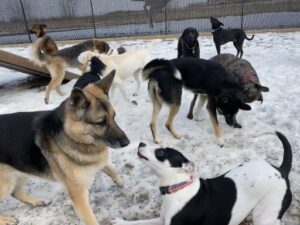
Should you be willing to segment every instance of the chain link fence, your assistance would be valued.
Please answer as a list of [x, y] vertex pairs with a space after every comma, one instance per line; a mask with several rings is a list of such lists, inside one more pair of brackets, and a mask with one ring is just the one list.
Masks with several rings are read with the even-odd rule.
[[275, 29], [288, 28], [300, 28], [300, 0], [79, 0], [0, 0], [0, 44], [28, 43], [35, 39], [34, 35], [29, 35], [29, 29], [33, 23], [40, 23], [47, 24], [47, 31], [54, 40], [66, 40], [108, 37], [127, 36], [154, 35], [161, 35], [179, 33], [188, 26], [192, 26], [196, 28], [200, 31], [210, 31], [211, 27], [208, 17], [213, 16], [218, 18], [224, 23], [227, 28], [260, 29], [264, 29], [271, 28]]

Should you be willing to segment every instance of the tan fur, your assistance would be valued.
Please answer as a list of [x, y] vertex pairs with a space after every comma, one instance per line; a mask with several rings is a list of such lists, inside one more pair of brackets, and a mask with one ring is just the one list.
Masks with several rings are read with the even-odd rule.
[[[89, 120], [92, 120], [91, 124], [86, 123], [84, 118], [73, 110], [71, 105], [66, 104], [65, 117], [63, 132], [55, 138], [51, 136], [41, 136], [44, 134], [40, 134], [35, 138], [39, 144], [46, 140], [46, 147], [41, 149], [50, 167], [50, 171], [46, 174], [34, 174], [41, 177], [59, 181], [63, 184], [70, 197], [75, 210], [79, 216], [86, 225], [99, 225], [89, 203], [89, 190], [99, 169], [104, 171], [118, 186], [123, 187], [123, 180], [116, 172], [112, 165], [108, 162], [109, 156], [107, 145], [102, 142], [97, 142], [91, 133], [93, 132], [99, 135], [105, 135], [106, 129], [96, 128], [100, 126], [95, 124], [98, 119], [105, 116], [109, 122], [109, 127], [113, 129], [114, 135], [118, 137], [123, 134], [114, 121], [114, 117], [115, 113], [108, 100], [107, 92], [113, 80], [113, 76], [102, 80], [98, 86], [93, 84], [86, 87], [83, 91], [85, 96], [90, 103], [89, 112], [86, 112]], [[39, 198], [29, 196], [23, 190], [26, 177], [33, 174], [24, 174], [7, 165], [0, 164], [0, 200], [10, 194], [17, 199], [33, 206], [44, 206], [49, 203]], [[0, 216], [0, 225], [13, 225], [17, 224], [17, 219]]]

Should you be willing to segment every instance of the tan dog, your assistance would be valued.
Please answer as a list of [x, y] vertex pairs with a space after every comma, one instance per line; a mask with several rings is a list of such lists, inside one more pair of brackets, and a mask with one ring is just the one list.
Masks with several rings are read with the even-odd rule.
[[[17, 199], [33, 206], [47, 205], [47, 201], [25, 194], [23, 188], [27, 176], [32, 175], [61, 182], [66, 190], [78, 215], [86, 225], [99, 225], [89, 203], [89, 189], [92, 184], [97, 171], [102, 170], [113, 179], [118, 186], [123, 186], [122, 179], [108, 162], [108, 146], [114, 149], [127, 146], [129, 141], [125, 133], [119, 128], [114, 119], [115, 113], [109, 101], [108, 92], [114, 77], [113, 72], [100, 81], [89, 85], [83, 89], [74, 88], [70, 97], [54, 110], [50, 111], [25, 112], [0, 115], [0, 132], [5, 134], [5, 138], [0, 138], [0, 201], [10, 194]], [[17, 225], [17, 219], [0, 216], [0, 225]]]
[[55, 89], [59, 95], [63, 95], [63, 93], [60, 89], [60, 85], [64, 78], [65, 71], [67, 67], [71, 67], [81, 69], [81, 65], [78, 61], [78, 57], [82, 52], [89, 51], [96, 51], [99, 53], [108, 53], [110, 49], [109, 45], [106, 42], [95, 39], [86, 41], [71, 47], [65, 48], [58, 51], [50, 55], [51, 54], [41, 53], [42, 47], [47, 38], [47, 35], [42, 38], [37, 39], [31, 46], [32, 54], [32, 61], [36, 64], [40, 66], [46, 66], [49, 71], [51, 76], [51, 82], [47, 85], [45, 95], [45, 103], [48, 104], [51, 91]]
[[47, 37], [45, 38], [42, 46], [41, 47], [41, 48], [44, 53], [51, 54], [57, 51], [58, 51], [58, 47], [56, 43], [54, 41], [50, 36], [46, 35], [45, 28], [47, 28], [47, 25], [45, 24], [33, 24], [30, 30], [31, 35], [32, 34], [36, 34], [37, 39], [38, 38], [41, 38], [45, 36]]

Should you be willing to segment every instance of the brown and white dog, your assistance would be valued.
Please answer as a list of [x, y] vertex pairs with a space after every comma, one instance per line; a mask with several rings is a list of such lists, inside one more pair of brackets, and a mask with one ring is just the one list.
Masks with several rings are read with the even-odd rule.
[[110, 49], [109, 45], [105, 42], [96, 39], [88, 40], [74, 46], [62, 49], [52, 54], [42, 53], [42, 46], [44, 46], [44, 43], [48, 36], [44, 36], [43, 38], [39, 38], [32, 44], [31, 49], [32, 52], [31, 59], [34, 63], [40, 66], [46, 66], [49, 71], [51, 76], [51, 80], [49, 84], [48, 84], [46, 88], [45, 99], [45, 103], [48, 104], [49, 102], [50, 93], [54, 88], [60, 96], [64, 94], [60, 89], [60, 85], [64, 78], [66, 68], [69, 67], [77, 68], [81, 70], [81, 64], [78, 60], [78, 56], [83, 52], [88, 51], [96, 51], [99, 53], [108, 53]]
[[30, 30], [31, 35], [32, 34], [36, 34], [37, 39], [38, 38], [42, 38], [45, 37], [43, 43], [43, 44], [41, 47], [42, 51], [47, 54], [51, 54], [57, 51], [58, 51], [58, 47], [56, 43], [54, 41], [50, 36], [46, 34], [45, 29], [48, 26], [45, 24], [33, 24]]

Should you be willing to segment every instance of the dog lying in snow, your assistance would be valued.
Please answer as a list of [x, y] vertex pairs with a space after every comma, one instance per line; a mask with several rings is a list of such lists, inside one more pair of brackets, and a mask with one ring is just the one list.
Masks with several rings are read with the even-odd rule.
[[140, 143], [138, 150], [138, 156], [146, 165], [152, 169], [159, 178], [160, 186], [160, 190], [163, 199], [161, 209], [161, 217], [148, 220], [128, 221], [118, 218], [112, 221], [112, 225], [239, 225], [251, 211], [254, 225], [280, 225], [280, 221], [286, 211], [291, 203], [292, 197], [288, 177], [292, 164], [292, 154], [291, 147], [285, 136], [278, 132], [275, 133], [283, 144], [284, 152], [282, 166], [276, 167], [264, 161], [253, 161], [245, 163], [216, 178], [208, 179], [197, 178], [194, 164], [187, 159], [179, 152], [173, 149], [169, 148], [148, 147], [145, 143]]
[[135, 101], [131, 102], [126, 93], [124, 86], [124, 81], [132, 76], [133, 76], [136, 82], [137, 86], [136, 90], [133, 95], [137, 97], [141, 84], [140, 75], [143, 68], [151, 59], [151, 52], [157, 42], [161, 40], [153, 40], [146, 49], [133, 50], [125, 52], [125, 53], [117, 55], [109, 55], [99, 54], [91, 51], [87, 51], [80, 54], [78, 58], [79, 61], [82, 65], [83, 71], [88, 67], [90, 59], [94, 56], [98, 57], [106, 66], [106, 68], [103, 72], [103, 76], [105, 76], [110, 72], [115, 69], [116, 73], [111, 89], [112, 96], [116, 87], [120, 90], [124, 98], [127, 102], [137, 104]]

